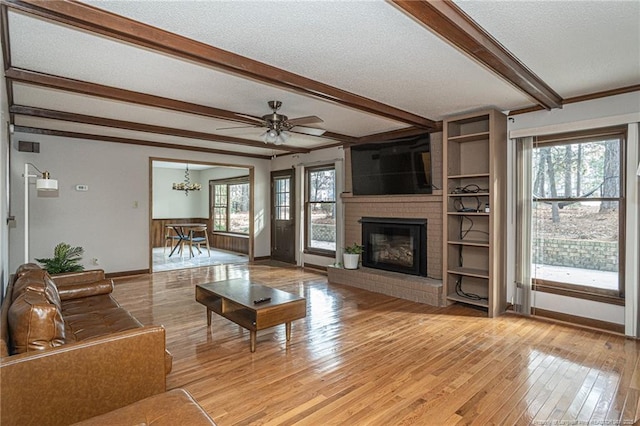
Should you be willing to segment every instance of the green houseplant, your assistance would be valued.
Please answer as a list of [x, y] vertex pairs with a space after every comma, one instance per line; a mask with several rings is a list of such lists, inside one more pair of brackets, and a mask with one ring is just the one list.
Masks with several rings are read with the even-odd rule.
[[358, 267], [360, 255], [363, 251], [363, 246], [356, 243], [352, 244], [352, 245], [344, 247], [343, 258], [343, 264], [345, 269], [357, 269]]
[[82, 247], [72, 247], [68, 243], [60, 242], [54, 249], [54, 256], [51, 258], [46, 258], [34, 259], [38, 262], [42, 264], [45, 270], [51, 274], [54, 274], [66, 272], [76, 272], [84, 270], [84, 266], [80, 265], [79, 263], [82, 258], [82, 255], [84, 251]]

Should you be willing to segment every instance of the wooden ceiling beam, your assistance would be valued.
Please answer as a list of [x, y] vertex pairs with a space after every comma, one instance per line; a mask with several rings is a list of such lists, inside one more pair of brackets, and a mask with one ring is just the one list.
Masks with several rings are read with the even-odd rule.
[[248, 153], [242, 153], [210, 148], [159, 142], [118, 137], [91, 134], [38, 128], [26, 126], [15, 126], [15, 132], [54, 136], [77, 139], [83, 139], [134, 145], [148, 146], [156, 148], [164, 148], [200, 152], [214, 154], [218, 154], [256, 158], [269, 160], [273, 155], [264, 155]]
[[[563, 99], [563, 105], [608, 97], [638, 91], [640, 91], [640, 84], [606, 90]], [[510, 111], [508, 115], [510, 116], [522, 114], [530, 112], [544, 110], [541, 106], [537, 105]]]
[[79, 28], [160, 52], [192, 61], [199, 64], [226, 71], [278, 87], [352, 108], [358, 110], [427, 129], [433, 128], [435, 124], [432, 120], [414, 114], [293, 73], [288, 71], [163, 30], [92, 6], [73, 1], [27, 0], [1, 0], [10, 7], [54, 21]]
[[[0, 5], [0, 45], [2, 48], [4, 70], [8, 69], [11, 65], [11, 59], [10, 42], [8, 18], [8, 11], [6, 5]], [[5, 86], [7, 97], [7, 105], [13, 105], [13, 89], [12, 82], [5, 78]], [[9, 113], [9, 120], [10, 124], [14, 124], [14, 116]]]
[[473, 20], [451, 0], [432, 1], [424, 0], [389, 0], [396, 6], [450, 44], [482, 64], [490, 70], [524, 93], [545, 109], [562, 108], [562, 97], [530, 70], [485, 30]]
[[[269, 147], [264, 142], [208, 133], [140, 123], [126, 121], [58, 111], [41, 108], [17, 105], [13, 105], [8, 109], [12, 114], [35, 117], [78, 123], [136, 131], [202, 140], [261, 148]], [[278, 149], [281, 150], [296, 153], [309, 153], [309, 149], [296, 147], [287, 145], [277, 145]]]
[[5, 77], [10, 80], [20, 82], [103, 98], [136, 104], [220, 119], [250, 124], [254, 125], [256, 122], [241, 116], [235, 112], [147, 94], [89, 82], [23, 69], [12, 67], [5, 71]]
[[[191, 114], [243, 123], [254, 126], [256, 122], [235, 112], [221, 109], [162, 97], [94, 83], [78, 80], [13, 67], [5, 70], [5, 76], [8, 81], [13, 81], [98, 97], [140, 105], [153, 107]], [[332, 132], [325, 132], [321, 138], [337, 140], [343, 142], [350, 142], [357, 139], [353, 137]]]
[[[387, 141], [404, 138], [422, 135], [429, 133], [422, 129], [414, 127], [408, 127], [410, 128], [405, 128], [391, 131], [372, 134], [365, 136], [359, 138], [357, 142], [359, 144], [374, 142], [380, 142]], [[442, 125], [440, 121], [440, 130]]]

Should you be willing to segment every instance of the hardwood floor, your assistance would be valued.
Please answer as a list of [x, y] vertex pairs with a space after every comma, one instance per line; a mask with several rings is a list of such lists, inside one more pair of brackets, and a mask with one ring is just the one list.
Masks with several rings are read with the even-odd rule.
[[[144, 324], [164, 324], [167, 334], [167, 347], [174, 356], [173, 370], [167, 378], [167, 388], [186, 387], [219, 425], [358, 425], [633, 424], [640, 418], [640, 342], [610, 334], [508, 315], [488, 320], [481, 312], [457, 305], [447, 308], [435, 308], [345, 286], [328, 284], [325, 276], [296, 269], [261, 265], [219, 265], [116, 280], [115, 298]], [[258, 332], [256, 353], [249, 352], [249, 332], [214, 314], [211, 329], [207, 328], [205, 308], [194, 300], [195, 284], [238, 277], [250, 277], [253, 281], [307, 297], [307, 318], [293, 322], [291, 343], [285, 345], [285, 325]]]

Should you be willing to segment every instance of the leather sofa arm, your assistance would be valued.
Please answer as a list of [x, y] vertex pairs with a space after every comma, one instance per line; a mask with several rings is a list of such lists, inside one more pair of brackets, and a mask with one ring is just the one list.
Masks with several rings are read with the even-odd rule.
[[132, 425], [163, 426], [185, 425], [194, 426], [217, 426], [211, 418], [185, 389], [173, 389], [162, 394], [156, 395], [117, 410], [73, 425], [74, 426]]
[[76, 283], [66, 284], [62, 286], [56, 286], [60, 297], [62, 301], [87, 297], [103, 294], [108, 294], [112, 293], [114, 286], [113, 281], [109, 279], [88, 283]]
[[116, 333], [104, 337], [66, 345], [40, 352], [32, 352], [4, 358], [0, 364], [0, 382], [2, 386], [2, 397], [0, 401], [0, 424], [30, 424], [65, 425], [109, 412], [137, 401], [165, 391], [165, 329], [159, 326], [149, 326]]
[[73, 284], [84, 283], [89, 283], [97, 281], [105, 280], [105, 274], [104, 270], [100, 269], [96, 269], [94, 270], [89, 270], [77, 272], [71, 272], [51, 275], [51, 276], [57, 287]]
[[114, 285], [112, 279], [105, 279], [105, 275], [102, 269], [78, 272], [58, 274], [52, 275], [51, 277], [55, 284], [61, 300], [67, 300], [112, 293]]

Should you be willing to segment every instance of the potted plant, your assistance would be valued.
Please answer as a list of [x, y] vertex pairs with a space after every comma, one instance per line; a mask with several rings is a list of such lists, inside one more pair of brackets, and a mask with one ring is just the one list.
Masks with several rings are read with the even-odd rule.
[[363, 246], [355, 243], [350, 246], [344, 247], [343, 258], [344, 269], [357, 269], [358, 267], [360, 255], [363, 251]]
[[83, 266], [79, 264], [80, 260], [82, 259], [83, 249], [82, 247], [72, 247], [68, 243], [60, 242], [54, 249], [54, 258], [46, 258], [34, 259], [38, 262], [42, 264], [45, 270], [51, 274], [56, 274], [66, 272], [76, 272], [84, 270]]

